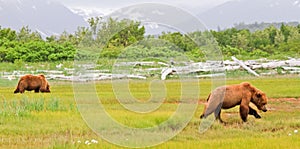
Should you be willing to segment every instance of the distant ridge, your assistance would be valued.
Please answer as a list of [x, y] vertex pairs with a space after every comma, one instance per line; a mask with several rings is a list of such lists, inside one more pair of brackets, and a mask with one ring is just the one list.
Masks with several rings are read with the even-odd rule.
[[271, 26], [274, 26], [275, 28], [279, 28], [283, 25], [282, 24], [290, 26], [296, 26], [300, 25], [300, 23], [298, 22], [281, 22], [265, 23], [266, 22], [259, 23], [255, 22], [257, 23], [249, 24], [242, 23], [236, 24], [234, 24], [233, 28], [235, 28], [239, 30], [246, 29], [247, 29], [252, 32], [259, 30], [265, 30], [263, 29], [267, 28]]
[[57, 34], [61, 34], [62, 32], [66, 31], [70, 33], [74, 33], [77, 29], [78, 26], [86, 26], [88, 25], [81, 16], [72, 12], [68, 8], [61, 4], [55, 1], [47, 0], [0, 0], [0, 25], [2, 28], [7, 27], [14, 29], [14, 30], [18, 30], [24, 26], [28, 26], [31, 30], [39, 32], [42, 36], [48, 36]]
[[294, 22], [292, 21], [300, 22], [300, 0], [233, 0], [220, 5], [213, 8], [203, 13], [198, 14], [198, 16], [206, 26], [210, 29], [216, 29], [220, 28], [223, 29], [233, 27], [237, 23], [244, 22], [245, 24], [249, 24], [257, 22]]

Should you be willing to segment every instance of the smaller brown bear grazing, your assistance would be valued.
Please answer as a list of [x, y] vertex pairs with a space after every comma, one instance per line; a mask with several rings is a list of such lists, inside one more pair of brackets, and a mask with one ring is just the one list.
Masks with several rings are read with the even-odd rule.
[[243, 82], [243, 83], [235, 85], [231, 85], [219, 87], [217, 88], [209, 94], [207, 101], [205, 105], [204, 111], [200, 118], [205, 118], [209, 115], [214, 112], [215, 118], [221, 121], [219, 122], [223, 122], [220, 116], [221, 112], [221, 109], [227, 109], [237, 106], [235, 105], [240, 105], [240, 115], [243, 121], [246, 122], [248, 114], [252, 115], [256, 118], [261, 118], [261, 116], [257, 113], [258, 112], [249, 106], [250, 102], [257, 106], [258, 109], [263, 111], [264, 112], [268, 111], [265, 105], [267, 104], [267, 99], [266, 94], [253, 86], [249, 83], [247, 82]]
[[50, 86], [46, 79], [44, 75], [40, 74], [42, 75], [33, 76], [35, 75], [26, 75], [21, 77], [19, 81], [15, 91], [13, 92], [16, 93], [23, 93], [26, 91], [24, 90], [30, 91], [34, 90], [36, 92], [34, 93], [43, 92], [50, 92]]

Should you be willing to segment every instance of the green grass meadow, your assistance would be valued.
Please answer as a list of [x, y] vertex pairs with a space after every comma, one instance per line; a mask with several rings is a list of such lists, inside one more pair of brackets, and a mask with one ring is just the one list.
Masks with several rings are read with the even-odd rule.
[[[230, 78], [226, 80], [226, 84], [235, 84], [245, 81], [249, 82], [266, 93], [270, 100], [268, 104], [269, 112], [259, 112], [262, 117], [261, 119], [256, 119], [252, 116], [248, 116], [248, 123], [243, 123], [239, 116], [239, 107], [222, 111], [221, 118], [228, 123], [225, 125], [215, 121], [209, 129], [203, 133], [199, 133], [199, 126], [201, 122], [199, 118], [203, 110], [204, 105], [202, 104], [211, 90], [211, 79], [203, 79], [195, 80], [192, 86], [199, 86], [199, 99], [199, 103], [192, 119], [184, 129], [177, 136], [166, 142], [150, 148], [172, 149], [177, 148], [262, 148], [282, 149], [283, 148], [300, 148], [300, 77], [296, 75], [285, 77], [267, 77], [255, 78], [251, 77], [232, 79]], [[76, 102], [74, 96], [72, 82], [56, 81], [50, 81], [51, 89], [51, 93], [40, 93], [26, 92], [23, 94], [13, 94], [17, 81], [0, 80], [0, 148], [111, 148], [125, 148], [110, 143], [102, 139], [88, 127], [77, 108]], [[164, 122], [173, 114], [179, 103], [181, 86], [179, 80], [168, 80], [163, 82], [167, 89], [167, 93], [163, 103], [157, 110], [144, 114], [134, 113], [123, 108], [118, 102], [115, 95], [111, 81], [102, 81], [96, 82], [96, 86], [97, 94], [107, 113], [119, 122], [128, 126], [139, 128], [151, 127]], [[149, 88], [150, 80], [130, 80], [129, 86], [132, 96], [143, 102], [148, 100], [151, 96]], [[97, 143], [86, 144], [87, 139], [90, 143], [92, 139], [97, 140]]]

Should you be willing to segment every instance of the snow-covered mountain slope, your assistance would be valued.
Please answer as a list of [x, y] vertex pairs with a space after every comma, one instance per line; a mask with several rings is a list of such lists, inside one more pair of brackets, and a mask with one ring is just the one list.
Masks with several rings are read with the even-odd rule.
[[84, 21], [83, 17], [79, 15], [74, 13], [69, 9], [63, 5], [58, 2], [49, 0], [0, 0], [0, 25], [3, 29], [3, 27], [8, 27], [17, 30], [24, 26], [28, 26], [31, 30], [35, 30], [41, 33], [42, 36], [47, 36], [55, 34], [59, 34], [65, 31], [72, 33], [77, 30], [77, 26], [88, 26], [87, 22]]

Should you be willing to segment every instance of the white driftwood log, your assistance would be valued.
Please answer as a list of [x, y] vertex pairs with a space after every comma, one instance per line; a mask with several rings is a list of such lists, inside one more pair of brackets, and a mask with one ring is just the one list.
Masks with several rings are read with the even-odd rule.
[[281, 67], [285, 70], [291, 70], [300, 71], [300, 68], [298, 67]]
[[236, 58], [237, 57], [232, 56], [231, 58], [245, 69], [250, 73], [256, 76], [259, 76], [257, 73], [247, 66], [241, 61]]
[[163, 69], [161, 75], [161, 80], [165, 80], [167, 76], [168, 75], [174, 72], [175, 72], [175, 70], [171, 68], [165, 68], [167, 69]]
[[[113, 74], [112, 75], [111, 70], [106, 69], [100, 70], [94, 69], [98, 66], [94, 64], [81, 64], [77, 66], [83, 70], [81, 77], [74, 68], [64, 68], [63, 65], [58, 65], [57, 70], [32, 70], [33, 67], [25, 65], [28, 71], [24, 71], [0, 72], [0, 77], [4, 79], [13, 80], [18, 79], [22, 76], [26, 74], [44, 74], [49, 79], [59, 80], [82, 81], [91, 81], [95, 80], [116, 79], [131, 78], [140, 79], [146, 79], [146, 76], [150, 76], [160, 75], [161, 79], [164, 80], [168, 77], [166, 76], [173, 73], [180, 74], [195, 74], [203, 72], [210, 73], [212, 74], [194, 76], [197, 77], [213, 77], [225, 71], [231, 71], [238, 70], [242, 68], [246, 69], [250, 73], [256, 76], [262, 75], [271, 75], [278, 74], [277, 68], [281, 68], [284, 70], [279, 74], [300, 74], [300, 59], [292, 58], [287, 59], [289, 60], [270, 60], [264, 59], [241, 61], [234, 57], [232, 57], [233, 60], [220, 61], [192, 62], [180, 61], [182, 62], [175, 62], [171, 69], [170, 64], [162, 62], [119, 62], [114, 65], [116, 67], [124, 66], [130, 68], [130, 74], [119, 74], [121, 73]], [[258, 69], [263, 69], [268, 70], [264, 73], [260, 73], [259, 75], [254, 71]], [[151, 66], [150, 68], [138, 67], [135, 68], [134, 66], [145, 66], [143, 65]]]
[[198, 78], [210, 78], [214, 77], [225, 76], [225, 73], [217, 73], [215, 74], [211, 74], [201, 75], [195, 76]]
[[286, 62], [284, 61], [270, 61], [272, 62], [264, 63], [262, 64], [262, 68], [269, 69], [267, 68], [272, 68], [273, 69], [274, 68], [281, 67], [286, 65]]

